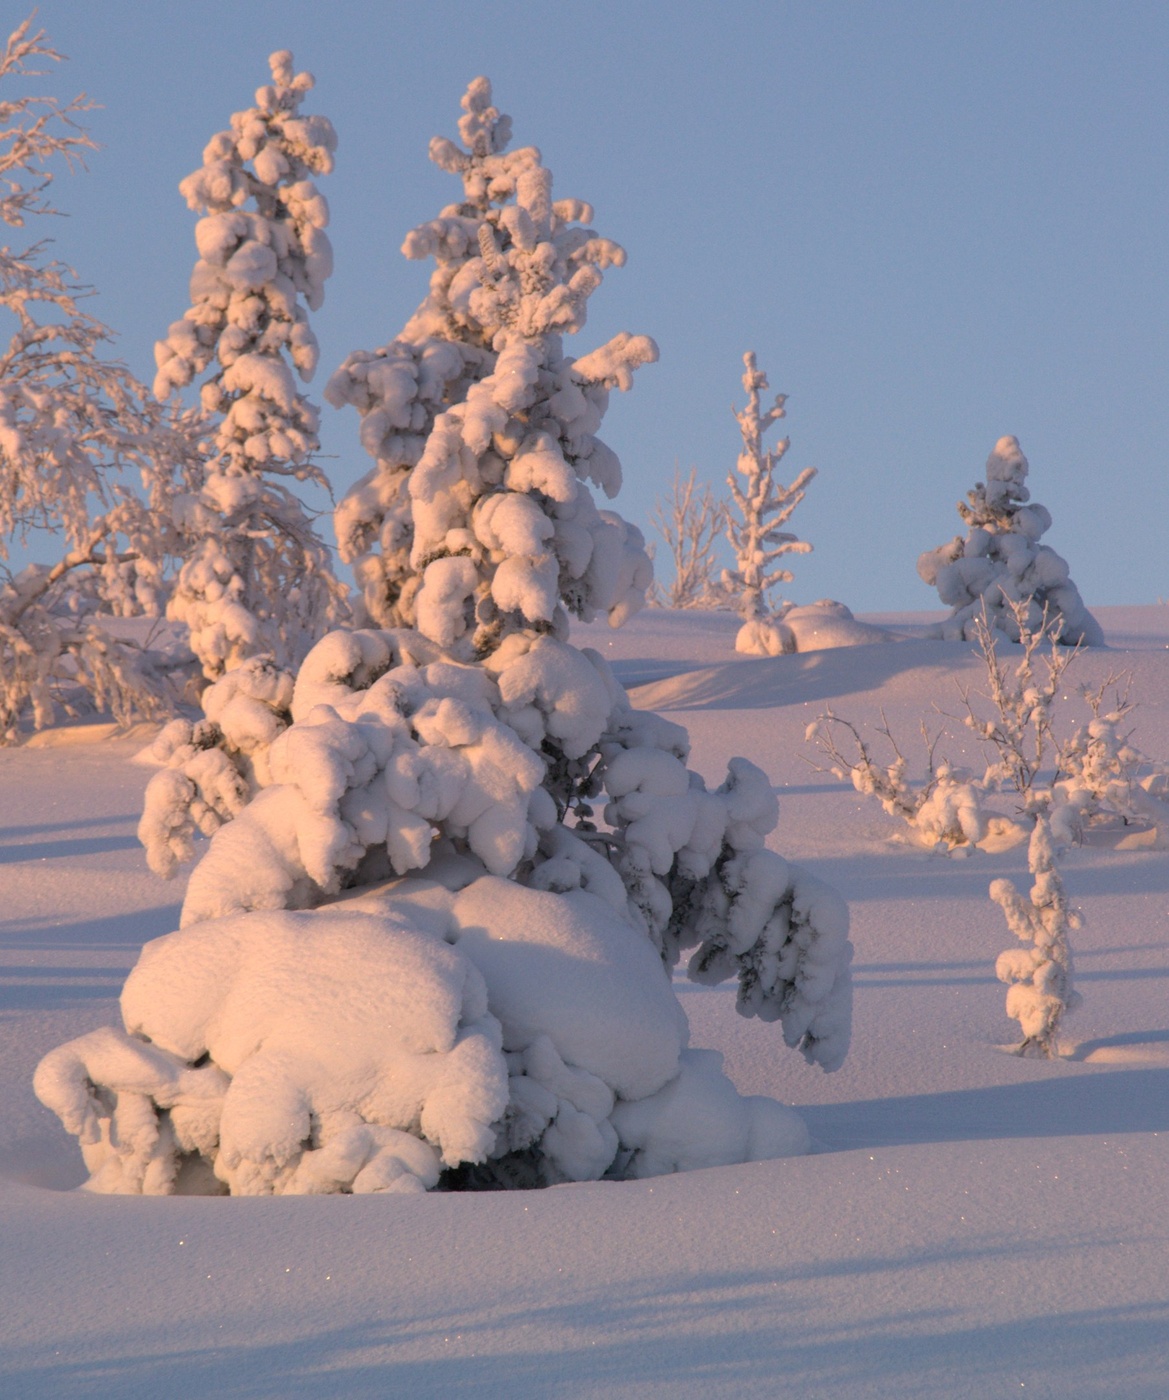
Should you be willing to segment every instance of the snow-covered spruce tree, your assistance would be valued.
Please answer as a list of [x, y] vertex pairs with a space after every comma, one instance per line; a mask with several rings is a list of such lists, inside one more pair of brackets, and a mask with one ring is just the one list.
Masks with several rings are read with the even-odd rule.
[[[0, 742], [14, 737], [26, 706], [37, 729], [53, 721], [55, 696], [70, 708], [79, 689], [120, 721], [167, 712], [171, 704], [165, 659], [109, 628], [109, 615], [157, 614], [164, 595], [163, 564], [178, 546], [168, 525], [171, 494], [195, 469], [195, 445], [189, 421], [161, 412], [123, 364], [101, 357], [112, 333], [80, 305], [89, 292], [68, 268], [50, 258], [43, 240], [21, 250], [0, 246], [0, 313], [6, 342], [0, 350]], [[93, 145], [75, 119], [87, 103], [20, 93], [25, 81], [40, 75], [35, 62], [60, 58], [28, 20], [9, 37], [0, 60], [0, 219], [10, 228], [23, 228], [29, 218], [55, 212], [45, 197], [55, 160], [71, 163]], [[32, 563], [15, 575], [5, 566], [12, 545], [28, 545], [60, 555], [53, 564]]]
[[674, 576], [665, 590], [656, 585], [662, 605], [674, 608], [700, 608], [717, 606], [725, 594], [715, 581], [715, 545], [724, 528], [725, 506], [716, 500], [709, 485], [699, 488], [694, 466], [684, 479], [676, 467], [669, 499], [658, 499], [651, 521], [669, 550]]
[[[624, 249], [587, 228], [593, 209], [579, 200], [551, 201], [550, 178], [533, 146], [508, 151], [510, 120], [496, 111], [486, 79], [469, 87], [459, 128], [466, 150], [441, 137], [431, 142], [431, 160], [462, 179], [463, 199], [409, 234], [402, 247], [407, 258], [436, 260], [428, 295], [399, 338], [377, 351], [353, 353], [331, 380], [325, 394], [334, 405], [353, 404], [362, 415], [361, 440], [377, 465], [341, 502], [335, 515], [340, 549], [361, 583], [365, 620], [389, 626], [415, 626], [447, 647], [457, 640], [428, 625], [429, 611], [465, 585], [466, 616], [457, 629], [465, 655], [494, 646], [510, 613], [542, 628], [552, 624], [559, 588], [569, 609], [585, 618], [602, 609], [617, 623], [641, 600], [652, 576], [639, 531], [597, 509], [581, 477], [613, 497], [621, 485], [620, 463], [596, 434], [613, 388], [629, 389], [634, 369], [657, 356], [648, 337], [622, 335], [584, 359], [564, 359], [558, 336], [583, 327], [587, 301], [608, 267], [624, 265]], [[487, 479], [470, 487], [472, 504], [484, 498], [478, 520], [462, 509], [451, 515], [447, 485], [464, 445], [484, 460]], [[537, 492], [543, 522], [514, 500], [523, 491]], [[439, 512], [427, 504], [441, 487]]]
[[[51, 1053], [37, 1071], [36, 1091], [80, 1137], [98, 1191], [230, 1190], [236, 1193], [417, 1190], [436, 1185], [527, 1185], [653, 1173], [782, 1155], [807, 1146], [802, 1123], [776, 1102], [738, 1096], [713, 1052], [692, 1050], [669, 968], [690, 948], [690, 976], [707, 983], [737, 976], [741, 1012], [781, 1023], [785, 1041], [828, 1070], [841, 1063], [850, 1033], [847, 910], [835, 892], [765, 848], [778, 813], [772, 787], [758, 768], [738, 758], [715, 791], [688, 769], [685, 730], [631, 706], [600, 655], [569, 644], [568, 613], [619, 620], [640, 605], [649, 576], [639, 534], [592, 504], [588, 478], [615, 490], [620, 466], [595, 436], [608, 391], [657, 354], [650, 340], [623, 335], [580, 359], [565, 357], [561, 335], [575, 332], [616, 246], [574, 223], [586, 206], [551, 200], [551, 177], [533, 150], [504, 154], [506, 125], [481, 78], [464, 98], [466, 151], [438, 142], [431, 151], [464, 179], [467, 201], [430, 228], [436, 251], [458, 244], [469, 255], [453, 276], [444, 262], [407, 339], [345, 368], [381, 360], [393, 389], [362, 402], [366, 422], [392, 399], [405, 423], [434, 419], [392, 494], [409, 551], [386, 564], [384, 605], [415, 625], [332, 632], [299, 667], [287, 726], [252, 754], [259, 790], [217, 831], [189, 883], [180, 930], [147, 946], [121, 997], [125, 1031], [99, 1030]], [[432, 363], [444, 344], [473, 368], [412, 416], [405, 365]]]
[[272, 654], [282, 665], [296, 665], [319, 637], [345, 617], [344, 589], [334, 576], [329, 555], [300, 499], [284, 482], [328, 483], [312, 458], [318, 447], [319, 412], [295, 386], [293, 368], [306, 382], [315, 372], [319, 350], [304, 307], [319, 309], [332, 265], [327, 205], [311, 177], [330, 172], [337, 138], [327, 117], [302, 115], [299, 107], [314, 83], [309, 73], [294, 74], [292, 54], [283, 50], [270, 56], [272, 82], [257, 91], [255, 106], [232, 116], [230, 129], [214, 136], [204, 151], [203, 165], [179, 185], [190, 208], [203, 214], [195, 230], [199, 256], [191, 280], [191, 307], [156, 346], [155, 394], [162, 400], [214, 366], [200, 388], [203, 412], [220, 415], [202, 488], [180, 502], [180, 523], [192, 542], [169, 607], [170, 616], [185, 622], [207, 679], [216, 679], [251, 655]]
[[1032, 502], [1025, 482], [1029, 465], [1015, 436], [1000, 437], [987, 461], [986, 482], [979, 482], [956, 507], [968, 530], [965, 538], [958, 536], [945, 545], [921, 555], [916, 568], [924, 583], [937, 588], [941, 601], [954, 610], [940, 629], [944, 638], [973, 640], [984, 609], [992, 625], [1018, 641], [1019, 635], [1013, 604], [1024, 604], [1030, 631], [1041, 630], [1044, 615], [1054, 625], [1055, 638], [1062, 644], [1104, 645], [1099, 623], [1085, 607], [1063, 558], [1038, 540], [1051, 526], [1051, 516], [1044, 506]]
[[786, 396], [778, 393], [770, 409], [760, 409], [760, 392], [768, 388], [767, 376], [757, 368], [753, 351], [744, 354], [743, 386], [748, 398], [746, 408], [734, 410], [743, 441], [734, 472], [727, 477], [734, 508], [727, 511], [727, 537], [735, 553], [736, 567], [723, 573], [723, 585], [736, 598], [743, 623], [736, 640], [736, 650], [750, 654], [772, 655], [795, 649], [795, 642], [779, 620], [771, 617], [768, 599], [771, 588], [794, 577], [779, 561], [790, 554], [811, 552], [813, 546], [783, 528], [806, 494], [806, 488], [816, 474], [816, 468], [806, 468], [786, 487], [776, 480], [775, 471], [791, 444], [786, 437], [771, 448], [764, 447], [763, 437], [774, 424], [784, 417]]
[[[629, 388], [634, 367], [657, 356], [649, 338], [622, 336], [580, 362], [563, 359], [555, 331], [583, 324], [586, 301], [607, 267], [624, 263], [624, 249], [580, 225], [593, 211], [579, 200], [561, 201], [543, 210], [545, 240], [537, 245], [516, 196], [522, 182], [539, 209], [549, 178], [532, 146], [509, 152], [510, 122], [491, 105], [490, 85], [479, 79], [464, 96], [460, 131], [468, 151], [438, 137], [431, 144], [431, 159], [463, 180], [463, 200], [408, 235], [402, 247], [406, 257], [436, 259], [428, 295], [399, 338], [376, 352], [354, 352], [331, 378], [325, 396], [336, 405], [353, 404], [361, 415], [361, 441], [377, 464], [338, 504], [336, 526], [342, 557], [352, 564], [361, 589], [357, 619], [383, 626], [416, 627], [465, 659], [495, 645], [508, 625], [567, 626], [560, 598], [587, 621], [599, 607], [617, 624], [640, 604], [653, 576], [640, 533], [613, 514], [598, 511], [579, 476], [589, 477], [612, 497], [620, 486], [620, 462], [596, 435], [612, 386]], [[165, 767], [151, 782], [140, 832], [153, 869], [166, 876], [192, 855], [195, 830], [211, 835], [266, 782], [264, 751], [288, 720], [292, 680], [258, 658], [204, 693], [205, 722], [174, 721], [160, 736], [151, 756]], [[539, 432], [528, 433], [523, 457], [500, 490], [505, 457], [487, 452], [474, 533], [466, 513], [445, 523], [427, 505], [438, 475], [451, 475], [452, 424], [471, 414], [471, 434], [503, 439], [520, 424], [499, 384], [514, 386], [519, 405], [530, 388], [525, 377], [538, 376], [550, 407], [537, 400], [525, 421], [557, 432], [560, 479], [540, 485], [538, 508], [522, 495], [526, 473], [544, 471]], [[497, 238], [508, 251], [525, 286], [539, 291], [520, 308], [516, 281], [494, 290], [480, 276]], [[448, 592], [467, 584], [458, 638], [448, 634]], [[556, 381], [521, 337], [527, 328], [545, 329], [544, 358], [555, 364]], [[505, 319], [521, 315], [514, 346], [502, 355], [493, 347]], [[458, 413], [436, 433], [437, 421], [449, 406]], [[479, 320], [478, 301], [486, 298], [488, 322]], [[527, 591], [527, 612], [517, 608], [519, 592]], [[443, 492], [443, 510], [456, 493]], [[486, 393], [478, 382], [494, 375]], [[495, 309], [501, 295], [513, 304]]]

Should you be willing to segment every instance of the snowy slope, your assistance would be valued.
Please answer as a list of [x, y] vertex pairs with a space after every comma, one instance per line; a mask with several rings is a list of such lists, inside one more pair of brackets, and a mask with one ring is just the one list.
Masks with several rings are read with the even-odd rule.
[[[124, 763], [136, 741], [52, 742], [0, 754], [0, 1394], [19, 1396], [957, 1396], [1163, 1397], [1169, 1372], [1169, 854], [1092, 845], [1068, 853], [1064, 880], [1089, 921], [1075, 943], [1082, 1006], [1066, 1024], [1066, 1059], [1024, 1062], [998, 1049], [1013, 1038], [992, 964], [1009, 937], [985, 890], [992, 877], [1025, 873], [1023, 851], [945, 861], [907, 847], [879, 808], [805, 762], [804, 728], [827, 704], [860, 723], [884, 713], [908, 745], [929, 706], [956, 711], [955, 675], [976, 686], [979, 669], [967, 645], [921, 640], [921, 617], [870, 617], [910, 638], [898, 644], [766, 659], [736, 658], [730, 616], [644, 612], [619, 633], [596, 624], [573, 637], [604, 652], [641, 703], [688, 725], [695, 767], [713, 777], [739, 752], [771, 772], [782, 806], [774, 846], [837, 884], [852, 906], [857, 988], [854, 1047], [844, 1069], [828, 1077], [784, 1049], [773, 1029], [735, 1016], [731, 991], [678, 984], [697, 1044], [720, 1048], [739, 1088], [797, 1104], [822, 1150], [814, 1156], [617, 1185], [604, 1183], [506, 1195], [245, 1200], [96, 1198], [62, 1192], [83, 1176], [74, 1144], [31, 1096], [31, 1071], [44, 1050], [117, 1016], [116, 993], [142, 942], [175, 926], [181, 889], [150, 877], [133, 834], [146, 771]], [[1169, 608], [1097, 610], [1112, 647], [1076, 661], [1082, 681], [1131, 669], [1138, 746], [1169, 757]]]

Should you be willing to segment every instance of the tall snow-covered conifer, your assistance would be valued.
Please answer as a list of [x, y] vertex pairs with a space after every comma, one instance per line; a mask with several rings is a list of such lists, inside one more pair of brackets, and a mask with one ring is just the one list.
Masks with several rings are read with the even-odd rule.
[[[160, 659], [109, 627], [108, 615], [157, 614], [164, 595], [163, 564], [178, 546], [169, 523], [171, 494], [195, 469], [194, 440], [183, 417], [163, 414], [124, 365], [101, 355], [113, 334], [80, 305], [91, 289], [79, 284], [70, 269], [48, 257], [44, 241], [19, 250], [0, 246], [0, 313], [7, 325], [0, 355], [0, 742], [13, 736], [26, 705], [37, 728], [52, 722], [55, 696], [68, 699], [79, 687], [120, 720], [166, 712], [170, 701]], [[21, 93], [22, 83], [38, 75], [37, 60], [60, 58], [27, 20], [9, 38], [0, 59], [0, 219], [10, 228], [23, 228], [29, 218], [54, 212], [45, 196], [55, 162], [71, 163], [93, 145], [75, 119], [87, 103]], [[4, 565], [11, 547], [29, 543], [61, 553], [55, 564], [31, 564], [14, 576]]]
[[[150, 946], [122, 994], [126, 1032], [99, 1032], [56, 1050], [38, 1070], [37, 1091], [83, 1139], [96, 1190], [169, 1191], [193, 1166], [236, 1192], [418, 1190], [440, 1181], [519, 1185], [661, 1172], [803, 1151], [808, 1139], [798, 1119], [773, 1101], [739, 1097], [713, 1052], [693, 1051], [668, 971], [687, 948], [696, 981], [738, 980], [741, 1013], [781, 1023], [785, 1041], [828, 1070], [841, 1063], [850, 1035], [847, 910], [835, 892], [765, 848], [778, 813], [770, 782], [741, 758], [714, 791], [686, 766], [689, 739], [680, 727], [633, 708], [601, 656], [569, 643], [568, 616], [620, 621], [641, 604], [651, 574], [638, 531], [595, 507], [588, 483], [616, 492], [620, 464], [597, 436], [610, 388], [630, 386], [633, 368], [657, 358], [652, 340], [623, 334], [578, 359], [565, 354], [562, 337], [583, 327], [587, 300], [622, 250], [590, 229], [587, 205], [551, 199], [551, 177], [533, 148], [506, 153], [508, 124], [479, 78], [464, 97], [463, 148], [436, 140], [431, 155], [464, 181], [464, 200], [407, 239], [408, 253], [436, 257], [429, 295], [399, 341], [346, 361], [329, 393], [357, 405], [377, 467], [338, 512], [363, 560], [366, 608], [382, 626], [328, 634], [303, 662], [290, 697], [244, 666], [208, 688], [204, 728], [164, 734], [141, 828], [157, 869], [189, 853], [193, 822], [222, 823], [189, 883], [179, 932]], [[268, 731], [233, 771], [229, 745]]]
[[295, 665], [320, 636], [344, 617], [344, 590], [334, 576], [329, 553], [288, 480], [328, 485], [312, 457], [318, 446], [319, 412], [296, 387], [293, 370], [306, 382], [315, 372], [319, 350], [305, 310], [319, 308], [332, 267], [327, 205], [312, 177], [330, 172], [337, 138], [327, 117], [302, 115], [299, 107], [314, 83], [309, 73], [294, 74], [292, 54], [283, 50], [270, 56], [272, 82], [257, 91], [255, 107], [233, 114], [230, 129], [214, 136], [204, 151], [203, 166], [179, 185], [190, 208], [203, 214], [195, 230], [199, 256], [191, 280], [192, 306], [156, 346], [155, 394], [162, 399], [213, 367], [201, 388], [202, 409], [219, 419], [202, 489], [181, 502], [181, 526], [194, 541], [170, 605], [170, 615], [189, 624], [191, 643], [209, 679], [216, 679], [248, 657], [269, 652], [283, 665]]
[[326, 394], [333, 404], [354, 404], [362, 415], [362, 442], [378, 464], [338, 506], [337, 526], [343, 557], [354, 562], [370, 620], [408, 626], [467, 657], [491, 652], [510, 633], [529, 629], [565, 636], [568, 611], [586, 620], [603, 611], [616, 625], [641, 605], [652, 575], [639, 531], [595, 508], [587, 481], [612, 498], [620, 487], [620, 463], [596, 435], [612, 388], [629, 389], [635, 368], [658, 357], [648, 337], [621, 335], [581, 359], [564, 355], [562, 336], [583, 329], [588, 302], [607, 267], [624, 265], [624, 249], [587, 227], [593, 210], [579, 200], [552, 201], [550, 175], [531, 146], [507, 152], [511, 122], [491, 105], [490, 85], [480, 78], [467, 91], [460, 128], [467, 150], [440, 138], [431, 143], [431, 158], [463, 182], [463, 200], [409, 235], [402, 248], [407, 257], [436, 259], [429, 295], [399, 338], [380, 351], [354, 353], [331, 379]]

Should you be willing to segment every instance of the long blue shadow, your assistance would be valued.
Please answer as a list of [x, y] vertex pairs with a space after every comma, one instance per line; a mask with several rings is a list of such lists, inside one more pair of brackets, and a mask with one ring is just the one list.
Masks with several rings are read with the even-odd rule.
[[62, 859], [134, 849], [140, 846], [135, 835], [110, 835], [98, 837], [85, 837], [13, 844], [0, 847], [0, 865], [38, 862], [43, 860]]
[[799, 1110], [820, 1149], [831, 1151], [931, 1143], [1169, 1131], [1169, 1069], [1127, 1069], [1096, 1073], [1081, 1073], [1019, 1084], [844, 1103], [803, 1106]]
[[28, 836], [46, 835], [55, 832], [73, 831], [88, 827], [100, 826], [104, 827], [125, 824], [136, 826], [140, 816], [139, 812], [87, 817], [79, 817], [63, 822], [47, 823], [25, 826], [0, 827], [0, 843]]
[[[13, 1345], [0, 1369], [11, 1395], [30, 1400], [171, 1396], [181, 1400], [212, 1396], [230, 1400], [410, 1397], [414, 1400], [513, 1400], [517, 1396], [564, 1400], [584, 1395], [687, 1394], [745, 1397], [894, 1395], [920, 1400], [947, 1395], [1000, 1395], [1033, 1380], [1046, 1395], [1124, 1396], [1126, 1400], [1161, 1400], [1169, 1342], [1169, 1304], [1156, 1295], [1131, 1303], [971, 1323], [958, 1302], [943, 1296], [932, 1307], [877, 1310], [872, 1317], [836, 1316], [809, 1287], [815, 1275], [793, 1278], [779, 1267], [774, 1272], [702, 1274], [668, 1279], [645, 1276], [603, 1289], [578, 1288], [566, 1302], [550, 1302], [525, 1287], [510, 1307], [493, 1297], [477, 1307], [358, 1318], [337, 1327], [306, 1317], [294, 1333], [286, 1321], [273, 1339], [239, 1340], [237, 1328], [213, 1341], [195, 1341], [191, 1324], [122, 1326], [107, 1338], [49, 1346]], [[896, 1274], [906, 1261], [880, 1258], [849, 1261], [858, 1276]], [[1002, 1243], [1002, 1260], [1018, 1255], [1017, 1242]], [[421, 1343], [440, 1352], [422, 1357], [407, 1354]], [[966, 1251], [957, 1248], [945, 1263], [960, 1267]], [[504, 1335], [512, 1345], [492, 1345]]]
[[180, 908], [177, 902], [151, 908], [63, 923], [14, 919], [0, 922], [0, 949], [33, 952], [46, 947], [81, 950], [95, 946], [132, 950], [133, 957], [144, 942], [178, 929]]

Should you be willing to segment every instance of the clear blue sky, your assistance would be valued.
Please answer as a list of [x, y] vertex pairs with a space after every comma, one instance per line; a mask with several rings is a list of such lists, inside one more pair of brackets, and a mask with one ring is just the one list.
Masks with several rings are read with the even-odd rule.
[[[83, 175], [58, 181], [58, 252], [101, 291], [96, 311], [120, 333], [120, 352], [141, 376], [153, 374], [152, 343], [186, 308], [195, 221], [176, 191], [209, 138], [267, 77], [267, 53], [284, 46], [318, 79], [309, 107], [329, 115], [339, 132], [338, 171], [326, 180], [337, 268], [314, 324], [324, 352], [313, 395], [349, 350], [379, 346], [395, 335], [423, 294], [428, 269], [399, 255], [403, 234], [456, 197], [457, 184], [425, 158], [432, 134], [455, 135], [459, 99], [469, 78], [486, 73], [520, 143], [539, 146], [558, 190], [593, 202], [598, 230], [624, 244], [630, 257], [594, 297], [580, 352], [622, 328], [655, 336], [662, 352], [629, 395], [614, 395], [604, 434], [623, 459], [627, 484], [616, 505], [642, 528], [677, 463], [718, 484], [736, 455], [741, 352], [750, 347], [788, 401], [789, 467], [821, 469], [792, 525], [815, 545], [786, 592], [800, 602], [831, 595], [860, 610], [937, 607], [936, 596], [915, 577], [915, 557], [961, 528], [953, 504], [980, 477], [988, 450], [1002, 433], [1017, 434], [1030, 460], [1032, 493], [1055, 517], [1050, 535], [1089, 603], [1150, 602], [1169, 594], [1168, 520], [1169, 276], [1167, 262], [1169, 7], [1161, 3], [638, 3], [390, 3], [385, 0], [206, 0], [187, 6], [108, 0], [42, 0], [38, 21], [70, 60], [50, 80], [62, 97], [83, 89], [101, 105], [90, 126], [102, 148]], [[326, 410], [325, 464], [339, 493], [367, 468], [354, 413]]]

